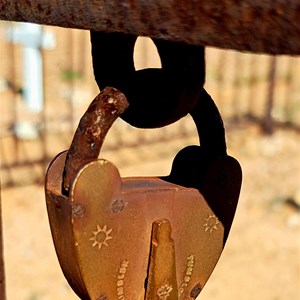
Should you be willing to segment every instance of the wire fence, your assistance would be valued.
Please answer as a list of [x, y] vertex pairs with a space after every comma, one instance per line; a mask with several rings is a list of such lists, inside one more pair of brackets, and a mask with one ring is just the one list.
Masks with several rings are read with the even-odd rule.
[[[25, 37], [25, 42], [9, 38], [8, 32], [20, 25], [5, 22], [0, 23], [1, 57], [0, 74], [1, 123], [0, 139], [2, 186], [21, 184], [42, 180], [45, 168], [51, 159], [59, 152], [68, 148], [79, 119], [98, 91], [93, 75], [90, 51], [89, 32], [83, 31], [41, 26], [40, 40], [44, 38], [44, 33], [51, 34], [56, 43], [51, 49], [44, 47], [42, 42], [37, 48], [41, 56], [42, 76], [42, 108], [39, 112], [31, 107], [26, 92], [24, 59], [25, 48], [32, 48], [36, 46], [28, 45], [30, 39]], [[207, 74], [205, 87], [215, 100], [223, 116], [226, 125], [232, 122], [254, 122], [261, 125], [263, 132], [270, 134], [279, 126], [290, 127], [299, 131], [300, 101], [300, 83], [298, 77], [300, 69], [300, 58], [290, 57], [275, 57], [208, 48], [206, 54]], [[106, 150], [116, 151], [128, 147], [137, 147], [142, 144], [153, 143], [195, 135], [196, 131], [190, 118], [186, 118], [175, 124], [161, 129], [149, 130], [136, 129], [119, 120], [112, 129], [104, 146]], [[140, 39], [137, 43], [134, 57], [136, 68], [159, 67], [160, 61], [157, 53], [150, 39]], [[34, 64], [31, 64], [27, 74], [33, 78]]]

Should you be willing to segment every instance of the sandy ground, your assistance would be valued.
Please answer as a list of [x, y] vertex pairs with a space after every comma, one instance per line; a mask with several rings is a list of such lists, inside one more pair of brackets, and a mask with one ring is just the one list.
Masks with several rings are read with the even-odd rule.
[[[279, 130], [271, 137], [262, 136], [256, 126], [248, 126], [228, 131], [229, 152], [239, 160], [243, 168], [244, 178], [240, 200], [235, 219], [226, 247], [214, 272], [200, 296], [201, 300], [253, 299], [274, 300], [300, 299], [300, 213], [285, 201], [289, 198], [296, 197], [300, 187], [300, 136], [296, 132]], [[2, 196], [6, 268], [7, 290], [8, 300], [45, 300], [63, 299], [67, 300], [78, 299], [66, 283], [59, 266], [52, 242], [46, 210], [43, 187], [38, 185], [33, 185], [14, 188], [2, 189]], [[169, 172], [171, 162], [177, 150], [185, 145], [197, 142], [197, 137], [144, 147], [125, 149], [121, 152], [103, 153], [103, 157], [108, 158], [117, 164], [127, 158], [132, 163], [120, 168], [122, 176], [164, 174]]]

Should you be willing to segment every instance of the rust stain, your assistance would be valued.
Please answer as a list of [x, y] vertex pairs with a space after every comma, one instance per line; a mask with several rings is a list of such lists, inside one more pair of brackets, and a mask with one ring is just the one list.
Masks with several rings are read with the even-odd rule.
[[71, 183], [79, 169], [88, 163], [98, 158], [99, 153], [105, 137], [110, 127], [120, 114], [124, 112], [128, 105], [126, 98], [121, 92], [114, 88], [107, 87], [95, 98], [80, 121], [69, 150], [67, 156], [64, 173], [63, 189], [67, 192], [69, 189]]
[[277, 0], [273, 1], [249, 0], [240, 1], [232, 0], [213, 0], [209, 1], [199, 0], [167, 0], [163, 1], [127, 0], [121, 2], [117, 0], [106, 1], [60, 0], [29, 0], [25, 1], [15, 0], [0, 0], [0, 19], [18, 21], [24, 21], [65, 27], [86, 29], [107, 32], [116, 32], [180, 42], [197, 45], [208, 45], [223, 48], [229, 48], [238, 50], [274, 54], [300, 54], [300, 2], [296, 0]]

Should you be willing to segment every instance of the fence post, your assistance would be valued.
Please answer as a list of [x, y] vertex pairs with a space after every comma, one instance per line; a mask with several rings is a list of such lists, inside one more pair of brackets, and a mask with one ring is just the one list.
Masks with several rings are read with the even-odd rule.
[[11, 26], [7, 31], [7, 38], [10, 42], [21, 45], [23, 49], [23, 71], [24, 99], [29, 109], [33, 112], [41, 112], [43, 108], [43, 80], [42, 59], [41, 48], [52, 49], [55, 47], [54, 35], [48, 32], [44, 32], [41, 25], [27, 23], [21, 23], [20, 26]]
[[267, 134], [272, 134], [273, 132], [273, 125], [272, 112], [274, 101], [275, 80], [276, 74], [277, 59], [276, 56], [272, 56], [270, 60], [270, 66], [268, 78], [268, 92], [266, 104], [265, 109], [265, 114], [262, 121], [262, 127], [263, 131]]
[[257, 62], [258, 57], [256, 55], [252, 54], [250, 60], [249, 81], [248, 92], [249, 90], [248, 99], [248, 104], [247, 111], [246, 115], [249, 120], [255, 120], [257, 116], [256, 97], [255, 97], [257, 90], [256, 92], [258, 82], [257, 81], [257, 73], [256, 75], [258, 63]]
[[1, 181], [0, 183], [0, 298], [1, 300], [5, 300], [6, 299], [5, 284], [5, 273], [4, 264], [3, 245], [3, 236], [2, 217], [2, 208], [1, 189]]

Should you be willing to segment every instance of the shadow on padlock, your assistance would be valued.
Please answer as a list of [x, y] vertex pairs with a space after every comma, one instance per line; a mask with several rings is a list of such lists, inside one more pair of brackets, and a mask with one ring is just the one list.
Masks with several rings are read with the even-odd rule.
[[53, 161], [48, 170], [46, 180], [46, 201], [53, 239], [58, 257], [65, 276], [73, 289], [81, 299], [106, 300], [111, 299], [154, 300], [196, 299], [210, 276], [222, 252], [232, 223], [238, 200], [242, 176], [240, 166], [234, 158], [227, 156], [224, 129], [220, 115], [210, 96], [203, 89], [199, 102], [191, 113], [196, 124], [202, 146], [189, 146], [179, 152], [175, 158], [170, 175], [165, 177], [139, 177], [121, 178], [118, 169], [109, 161], [97, 158], [106, 134], [114, 121], [126, 108], [126, 97], [114, 88], [105, 88], [93, 102], [81, 120], [69, 151], [59, 154]]

